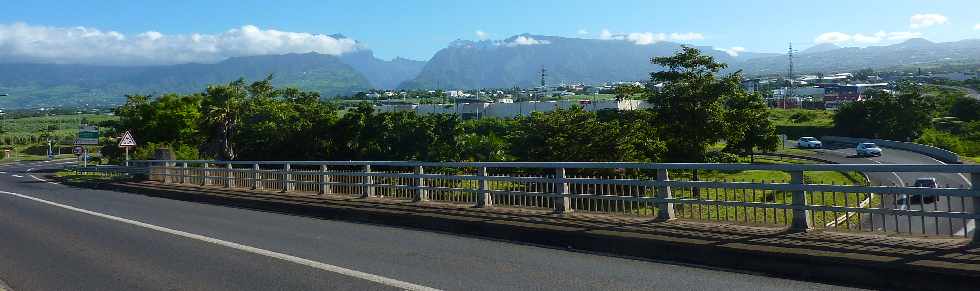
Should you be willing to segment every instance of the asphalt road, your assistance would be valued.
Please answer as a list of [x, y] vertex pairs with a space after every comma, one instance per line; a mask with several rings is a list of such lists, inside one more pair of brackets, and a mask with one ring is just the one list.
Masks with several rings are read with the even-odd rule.
[[[912, 216], [877, 215], [865, 217], [864, 223], [879, 230], [893, 232], [912, 234], [920, 234], [944, 236], [962, 236], [972, 234], [975, 228], [975, 222], [956, 219], [947, 219]], [[843, 164], [942, 164], [942, 162], [922, 154], [896, 149], [884, 148], [882, 157], [855, 157], [854, 145], [844, 144], [828, 144], [825, 149], [813, 150], [814, 156]], [[971, 183], [965, 175], [947, 173], [887, 172], [866, 173], [873, 185], [902, 185], [911, 186], [917, 178], [930, 177], [936, 178], [938, 186], [946, 188], [969, 188]], [[908, 204], [904, 207], [916, 210], [968, 212], [973, 210], [973, 205], [968, 199], [953, 197], [939, 197], [935, 203], [921, 204]], [[883, 195], [881, 205], [872, 205], [872, 207], [879, 207], [901, 209], [901, 203], [896, 195]]]
[[407, 229], [326, 220], [171, 200], [117, 192], [74, 188], [38, 180], [32, 173], [60, 166], [43, 163], [0, 166], [0, 279], [16, 290], [377, 290], [407, 288], [457, 290], [838, 290], [847, 288], [695, 267], [612, 257]]

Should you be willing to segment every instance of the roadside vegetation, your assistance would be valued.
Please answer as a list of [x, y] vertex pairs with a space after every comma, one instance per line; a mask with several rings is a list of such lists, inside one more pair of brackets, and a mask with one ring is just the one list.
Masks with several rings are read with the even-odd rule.
[[[212, 86], [198, 94], [151, 96], [128, 96], [127, 103], [115, 110], [118, 120], [109, 121], [109, 136], [118, 136], [122, 131], [130, 130], [142, 145], [132, 155], [138, 159], [150, 159], [157, 148], [168, 147], [181, 159], [209, 158], [227, 160], [411, 160], [434, 161], [609, 161], [664, 162], [737, 161], [738, 157], [775, 149], [778, 142], [768, 111], [760, 95], [749, 94], [742, 89], [740, 74], [719, 75], [726, 66], [692, 48], [686, 48], [675, 56], [656, 58], [652, 62], [668, 69], [652, 74], [651, 83], [666, 83], [662, 90], [634, 87], [617, 90], [617, 94], [638, 96], [658, 105], [652, 110], [589, 112], [576, 108], [511, 119], [485, 119], [465, 120], [453, 114], [420, 115], [413, 112], [375, 112], [370, 104], [362, 103], [343, 111], [334, 103], [321, 101], [318, 93], [271, 86], [271, 78], [251, 83], [241, 80], [224, 85]], [[107, 140], [101, 151], [116, 161], [123, 156], [112, 140]], [[715, 149], [711, 146], [727, 140], [725, 148]]]

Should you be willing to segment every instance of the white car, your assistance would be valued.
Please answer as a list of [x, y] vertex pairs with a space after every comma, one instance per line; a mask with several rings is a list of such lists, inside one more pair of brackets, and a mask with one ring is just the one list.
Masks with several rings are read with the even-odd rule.
[[798, 140], [798, 144], [797, 147], [800, 148], [822, 148], [822, 142], [813, 137], [802, 137]]
[[859, 143], [856, 148], [856, 154], [859, 156], [882, 156], [882, 149], [873, 143]]

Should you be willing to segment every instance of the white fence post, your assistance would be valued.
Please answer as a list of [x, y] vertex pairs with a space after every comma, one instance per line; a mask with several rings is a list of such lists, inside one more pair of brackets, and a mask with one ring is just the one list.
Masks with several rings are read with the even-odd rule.
[[567, 179], [566, 178], [566, 169], [562, 168], [557, 168], [555, 177], [556, 183], [556, 194], [562, 195], [555, 198], [555, 211], [560, 214], [564, 213], [568, 213], [572, 212], [571, 204], [571, 200], [569, 188], [569, 184], [563, 180]]
[[[971, 183], [972, 185], [971, 189], [974, 190], [980, 191], [980, 172], [975, 172], [970, 174]], [[972, 200], [973, 206], [973, 214], [980, 214], [980, 197], [973, 196]], [[975, 245], [980, 245], [980, 230], [974, 228], [974, 232], [972, 238], [972, 243]], [[974, 223], [975, 225], [980, 224], [980, 221], [975, 220]], [[963, 227], [966, 228], [966, 226]]]
[[[810, 215], [810, 211], [800, 207], [805, 207], [808, 203], [805, 191], [798, 190], [792, 192], [793, 217], [790, 229], [794, 231], [807, 231], [813, 228], [812, 221]], [[805, 184], [804, 177], [804, 171], [796, 171], [790, 172], [791, 176], [791, 181], [789, 182], [793, 185], [801, 186]]]
[[225, 168], [226, 172], [224, 176], [225, 176], [224, 187], [227, 188], [231, 188], [234, 183], [234, 179], [233, 166], [231, 163], [227, 163]]
[[[429, 199], [427, 190], [423, 188], [425, 184], [424, 178], [418, 177], [416, 180], [416, 186], [420, 188], [415, 191], [414, 202], [421, 202], [428, 201]], [[414, 173], [417, 175], [424, 175], [424, 167], [420, 165], [415, 167]]]
[[252, 190], [258, 190], [263, 188], [264, 187], [262, 179], [264, 178], [261, 172], [261, 169], [259, 163], [255, 163], [252, 168], [253, 172], [253, 177]]
[[[367, 198], [375, 196], [375, 188], [372, 186], [373, 182], [373, 176], [364, 176], [363, 180], [364, 182], [364, 190], [362, 194], [361, 198]], [[364, 165], [364, 174], [371, 174], [371, 165]]]
[[[674, 203], [665, 202], [660, 204], [658, 208], [657, 221], [669, 221], [675, 219]], [[658, 198], [667, 199], [673, 199], [671, 187], [664, 185], [656, 189], [656, 194]], [[664, 182], [670, 181], [669, 173], [667, 169], [657, 169], [657, 180]]]
[[283, 169], [283, 176], [282, 183], [283, 181], [282, 192], [284, 193], [289, 192], [293, 189], [291, 186], [292, 175], [291, 174], [291, 166], [289, 163], [285, 163]]
[[205, 162], [202, 167], [202, 174], [201, 172], [202, 179], [201, 186], [207, 186], [208, 184], [208, 177], [209, 167], [209, 163]]
[[480, 208], [491, 207], [493, 206], [492, 196], [490, 195], [488, 187], [488, 180], [487, 182], [488, 171], [487, 167], [481, 167], [479, 171], [479, 176], [480, 178], [478, 182], [479, 192], [478, 190], [477, 196], [476, 207]]
[[188, 163], [186, 162], [182, 162], [180, 173], [180, 184], [184, 184], [187, 183], [188, 167]]
[[319, 194], [322, 195], [332, 194], [330, 182], [330, 178], [327, 174], [328, 166], [324, 164], [325, 165], [320, 165], [320, 173], [321, 171], [320, 179], [320, 183]]

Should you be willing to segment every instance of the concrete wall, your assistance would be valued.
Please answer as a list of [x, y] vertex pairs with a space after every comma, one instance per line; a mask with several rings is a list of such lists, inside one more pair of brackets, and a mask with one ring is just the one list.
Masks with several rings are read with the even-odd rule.
[[936, 147], [912, 143], [877, 139], [867, 139], [832, 136], [823, 136], [822, 141], [826, 143], [831, 142], [856, 144], [863, 142], [872, 142], [882, 147], [898, 149], [910, 151], [926, 155], [946, 163], [961, 163], [960, 158], [956, 153]]

